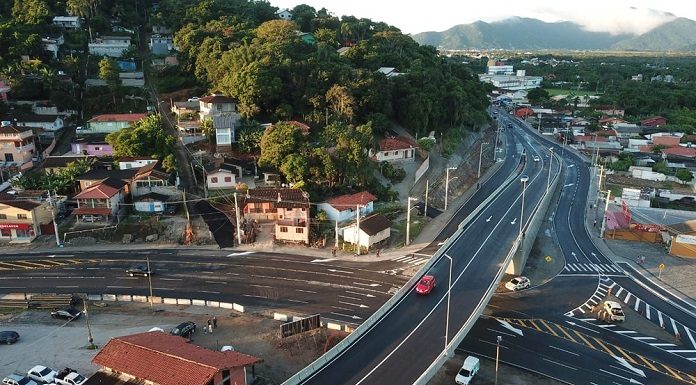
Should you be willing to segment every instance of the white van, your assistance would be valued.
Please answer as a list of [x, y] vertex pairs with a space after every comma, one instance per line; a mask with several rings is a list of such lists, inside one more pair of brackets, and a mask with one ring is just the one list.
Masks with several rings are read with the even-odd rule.
[[460, 385], [468, 385], [480, 369], [480, 362], [478, 358], [472, 356], [468, 356], [464, 361], [462, 367], [459, 371], [455, 378], [455, 382]]

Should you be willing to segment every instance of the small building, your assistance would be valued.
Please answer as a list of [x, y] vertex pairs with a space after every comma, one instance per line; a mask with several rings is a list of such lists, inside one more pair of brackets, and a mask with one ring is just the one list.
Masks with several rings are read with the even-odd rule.
[[203, 97], [198, 100], [199, 104], [199, 110], [200, 120], [224, 113], [236, 113], [236, 101], [229, 97], [218, 94], [213, 94], [208, 96]]
[[104, 114], [95, 116], [88, 121], [88, 133], [103, 133], [108, 134], [130, 126], [139, 121], [147, 117], [147, 113], [136, 113], [132, 114]]
[[[253, 366], [264, 360], [235, 351], [222, 352], [208, 349], [190, 343], [187, 339], [162, 332], [156, 331], [111, 338], [107, 343], [91, 361], [102, 368], [93, 376], [103, 378], [99, 383], [117, 383], [107, 378], [119, 379], [128, 384], [173, 385], [217, 385], [230, 384], [245, 385], [253, 383]], [[247, 373], [247, 368], [252, 368], [251, 373]]]
[[174, 49], [174, 44], [172, 36], [168, 35], [153, 34], [150, 38], [148, 45], [152, 54], [157, 55], [165, 55]]
[[674, 147], [679, 146], [681, 137], [676, 135], [652, 135], [651, 137], [653, 146], [657, 146]]
[[83, 137], [81, 138], [76, 138], [74, 142], [71, 145], [71, 153], [77, 154], [90, 155], [100, 157], [113, 155], [113, 149], [112, 145], [105, 141], [103, 137], [96, 138], [88, 137]]
[[8, 99], [7, 94], [11, 89], [9, 82], [2, 78], [0, 78], [0, 101], [6, 102]]
[[117, 170], [112, 170], [95, 168], [76, 178], [76, 180], [80, 186], [80, 191], [83, 191], [91, 187], [99, 184], [106, 179], [117, 179], [126, 183], [126, 194], [130, 193], [129, 185], [132, 181], [138, 171], [137, 169]]
[[143, 156], [141, 157], [122, 157], [118, 159], [118, 165], [119, 169], [123, 170], [132, 169], [139, 169], [148, 165], [159, 162], [158, 160], [150, 157]]
[[372, 216], [360, 219], [359, 229], [356, 233], [357, 223], [355, 223], [342, 229], [344, 243], [358, 244], [362, 248], [370, 249], [374, 245], [379, 243], [389, 238], [390, 236], [391, 221], [383, 215], [377, 214]]
[[402, 75], [403, 74], [396, 69], [397, 68], [391, 67], [381, 67], [376, 71], [386, 76], [388, 78], [394, 77]]
[[231, 165], [225, 164], [224, 163], [219, 166], [210, 168], [206, 172], [206, 185], [209, 190], [222, 189], [232, 189], [236, 188], [236, 176], [237, 168]]
[[141, 212], [156, 213], [160, 213], [164, 211], [169, 196], [152, 192], [150, 192], [143, 195], [134, 198], [135, 205], [134, 203], [135, 210]]
[[0, 193], [0, 242], [21, 243], [28, 243], [35, 239], [40, 234], [54, 234], [53, 223], [53, 216], [49, 205], [47, 201], [42, 202], [18, 197], [10, 194]]
[[285, 188], [257, 188], [249, 190], [241, 205], [244, 218], [248, 220], [269, 221], [275, 221], [275, 240], [309, 244], [309, 233], [310, 211], [308, 194], [299, 189]]
[[276, 11], [276, 15], [279, 19], [284, 20], [288, 20], [286, 21], [292, 20], [293, 13], [288, 9], [286, 8], [284, 9], [278, 9], [280, 10]]
[[62, 34], [58, 34], [56, 35], [47, 36], [41, 38], [42, 48], [46, 51], [51, 53], [54, 59], [58, 58], [58, 54], [60, 46], [64, 44], [64, 38]]
[[616, 117], [604, 117], [599, 119], [598, 120], [598, 125], [605, 128], [610, 126], [614, 126], [621, 123], [627, 123], [626, 121], [620, 118]]
[[66, 29], [81, 29], [81, 21], [80, 17], [74, 16], [55, 16], [52, 21], [54, 26]]
[[617, 139], [633, 139], [641, 137], [642, 129], [638, 126], [634, 124], [624, 123], [618, 123], [613, 125], [613, 129], [616, 133]]
[[187, 115], [194, 116], [198, 116], [200, 110], [200, 106], [199, 101], [185, 101], [181, 102], [173, 102], [171, 107], [171, 111], [175, 114], [181, 119]]
[[16, 167], [18, 171], [24, 171], [32, 168], [33, 164], [32, 159], [36, 151], [33, 139], [34, 137], [32, 129], [28, 127], [17, 127], [7, 120], [0, 122], [0, 151], [2, 151], [2, 156], [1, 160], [4, 162], [3, 167]]
[[216, 135], [217, 152], [226, 152], [231, 150], [231, 144], [236, 141], [236, 129], [239, 125], [241, 117], [236, 108], [236, 101], [232, 98], [217, 94], [213, 94], [199, 99], [199, 120], [212, 119]]
[[125, 199], [126, 193], [126, 182], [115, 178], [107, 178], [99, 183], [90, 187], [75, 195], [74, 199], [77, 201], [78, 206], [71, 214], [76, 216], [78, 222], [88, 223], [99, 222], [110, 222], [115, 219], [123, 209], [122, 205]]
[[595, 111], [605, 115], [623, 117], [625, 113], [625, 109], [616, 107], [603, 105], [604, 106], [596, 106]]
[[415, 161], [415, 155], [416, 145], [408, 139], [404, 137], [397, 137], [395, 138], [386, 138], [379, 141], [379, 150], [375, 155], [375, 157], [378, 162], [387, 161], [391, 162], [394, 161]]
[[655, 116], [653, 117], [647, 118], [640, 121], [640, 125], [646, 127], [659, 127], [663, 126], [667, 124], [667, 120], [665, 117], [659, 116]]
[[44, 161], [41, 166], [45, 172], [50, 173], [55, 173], [65, 168], [70, 164], [82, 160], [86, 160], [90, 162], [93, 162], [95, 158], [94, 156], [82, 155], [63, 155], [61, 156], [52, 156], [46, 157]]
[[121, 57], [124, 51], [125, 51], [131, 47], [131, 38], [127, 36], [102, 36], [101, 38], [97, 38], [92, 42], [88, 43], [88, 49], [90, 54], [100, 56], [117, 57]]
[[347, 194], [334, 197], [318, 205], [318, 209], [324, 211], [330, 220], [335, 221], [342, 222], [356, 217], [356, 212], [360, 206], [360, 216], [367, 216], [373, 212], [373, 202], [377, 200], [375, 196], [366, 191], [365, 191], [353, 194]]
[[152, 192], [168, 196], [180, 196], [180, 193], [176, 186], [170, 183], [171, 176], [172, 175], [161, 169], [161, 162], [155, 162], [142, 167], [137, 170], [130, 183], [130, 189], [132, 196], [137, 197]]
[[22, 127], [40, 128], [48, 132], [52, 133], [63, 128], [64, 126], [64, 120], [62, 116], [58, 115], [21, 114], [13, 114], [4, 117], [0, 120], [7, 121], [11, 121], [15, 126]]
[[534, 116], [534, 111], [530, 108], [526, 107], [522, 107], [515, 110], [515, 116], [524, 119], [528, 118], [526, 117]]

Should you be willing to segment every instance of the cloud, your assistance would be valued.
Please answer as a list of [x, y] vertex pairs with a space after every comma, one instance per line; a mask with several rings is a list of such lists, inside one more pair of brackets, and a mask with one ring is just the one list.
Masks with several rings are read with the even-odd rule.
[[543, 8], [538, 10], [546, 16], [545, 19], [552, 19], [554, 15], [556, 19], [571, 21], [581, 25], [588, 31], [607, 32], [614, 34], [621, 34], [625, 33], [638, 35], [646, 32], [667, 22], [674, 20], [677, 17], [671, 13], [659, 11], [649, 8], [643, 8], [632, 6], [623, 6], [609, 3], [601, 7], [593, 8], [590, 10], [583, 11], [576, 9]]

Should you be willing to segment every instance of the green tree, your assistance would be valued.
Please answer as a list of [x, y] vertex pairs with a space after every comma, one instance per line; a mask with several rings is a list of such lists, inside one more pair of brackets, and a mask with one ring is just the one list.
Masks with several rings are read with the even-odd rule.
[[119, 79], [119, 69], [118, 65], [114, 59], [107, 57], [103, 57], [99, 62], [99, 78], [105, 81], [110, 85], [113, 86], [117, 84]]
[[114, 150], [114, 156], [118, 157], [129, 156], [151, 156], [160, 160], [163, 160], [173, 153], [174, 138], [162, 129], [161, 122], [159, 115], [151, 115], [128, 127], [110, 134], [106, 138], [107, 142], [113, 146]]
[[329, 109], [338, 117], [347, 121], [351, 121], [354, 116], [354, 112], [355, 100], [351, 94], [347, 87], [334, 84], [326, 93], [326, 102]]
[[69, 14], [74, 16], [87, 17], [90, 13], [90, 0], [67, 0], [66, 4], [66, 8]]
[[527, 92], [527, 98], [531, 104], [538, 105], [544, 103], [550, 99], [550, 95], [546, 89], [540, 88], [535, 88]]
[[305, 156], [298, 154], [290, 154], [284, 158], [282, 163], [280, 166], [280, 170], [286, 178], [288, 182], [295, 183], [300, 182], [304, 180], [307, 174], [308, 170], [308, 162]]
[[683, 168], [679, 168], [681, 169], [678, 169], [675, 176], [684, 184], [691, 182], [694, 178], [693, 173], [687, 169]]
[[242, 126], [237, 134], [237, 138], [240, 150], [247, 153], [260, 151], [261, 140], [264, 134], [265, 128], [255, 121], [246, 121]]
[[295, 126], [284, 122], [280, 122], [275, 124], [267, 129], [263, 135], [260, 143], [261, 151], [261, 155], [258, 162], [259, 166], [264, 167], [268, 167], [279, 168], [287, 156], [291, 154], [300, 153], [302, 141], [299, 129]]
[[50, 10], [45, 0], [15, 0], [12, 9], [12, 15], [15, 21], [20, 23], [33, 25], [40, 24], [48, 18]]

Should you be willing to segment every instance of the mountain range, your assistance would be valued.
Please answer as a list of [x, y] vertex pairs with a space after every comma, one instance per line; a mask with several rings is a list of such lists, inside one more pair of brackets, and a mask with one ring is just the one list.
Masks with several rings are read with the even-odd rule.
[[537, 19], [515, 17], [490, 23], [481, 21], [458, 25], [441, 32], [425, 32], [412, 35], [413, 39], [421, 44], [431, 45], [443, 49], [497, 49], [520, 50], [557, 49], [582, 50], [662, 51], [692, 51], [696, 49], [696, 21], [685, 18], [676, 18], [640, 35], [626, 34], [613, 34], [606, 32], [593, 32], [585, 30], [581, 25], [571, 22], [545, 22]]

